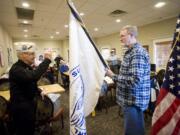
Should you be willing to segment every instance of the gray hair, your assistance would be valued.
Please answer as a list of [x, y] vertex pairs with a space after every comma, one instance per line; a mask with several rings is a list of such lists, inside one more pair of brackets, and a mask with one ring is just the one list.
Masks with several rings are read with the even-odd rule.
[[127, 25], [123, 27], [122, 30], [125, 30], [126, 29], [128, 33], [132, 34], [135, 38], [136, 37], [138, 36], [138, 31], [137, 26], [135, 26]]
[[16, 51], [17, 55], [17, 58], [20, 59], [21, 59], [21, 55], [23, 52]]

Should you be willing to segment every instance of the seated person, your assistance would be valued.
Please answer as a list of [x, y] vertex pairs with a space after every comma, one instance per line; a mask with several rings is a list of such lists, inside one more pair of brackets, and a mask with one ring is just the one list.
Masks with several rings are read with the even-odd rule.
[[151, 84], [151, 88], [150, 99], [149, 108], [151, 115], [153, 114], [155, 107], [157, 99], [157, 98], [159, 94], [160, 89], [159, 84], [157, 80], [156, 75], [152, 76], [151, 77], [151, 82], [150, 80]]
[[67, 88], [69, 87], [69, 75], [68, 75], [64, 73], [69, 71], [69, 67], [66, 65], [62, 65], [64, 64], [60, 65], [59, 70], [60, 74], [61, 72], [61, 76], [62, 82], [64, 87]]
[[58, 70], [60, 65], [61, 64], [66, 64], [66, 63], [60, 55], [57, 55], [57, 56], [54, 60], [56, 64], [57, 68]]
[[109, 58], [108, 59], [108, 65], [109, 65], [111, 70], [115, 73], [118, 74], [119, 72], [119, 70], [121, 62], [118, 58], [116, 54], [116, 53], [115, 49], [112, 49], [111, 52], [111, 54]]
[[107, 92], [108, 90], [108, 86], [114, 84], [113, 80], [109, 77], [107, 75], [104, 79], [101, 89], [100, 94], [100, 96], [104, 96]]
[[55, 81], [54, 76], [54, 71], [53, 67], [51, 67], [49, 66], [46, 72], [47, 73], [44, 73], [43, 77], [47, 78], [50, 82], [52, 84], [54, 84]]
[[64, 72], [67, 72], [69, 69], [67, 62], [66, 63], [60, 55], [59, 55], [53, 60], [56, 62], [57, 70], [58, 74], [60, 75], [58, 80], [58, 76], [57, 74], [57, 78], [58, 83], [60, 81], [61, 84], [66, 88], [70, 87], [69, 86], [69, 76], [65, 75]]
[[101, 88], [100, 95], [100, 96], [104, 96], [105, 94], [108, 90], [108, 85], [106, 81], [104, 80]]
[[118, 63], [118, 58], [116, 54], [116, 50], [112, 49], [110, 53], [110, 57], [108, 58], [109, 64], [110, 65], [117, 65]]

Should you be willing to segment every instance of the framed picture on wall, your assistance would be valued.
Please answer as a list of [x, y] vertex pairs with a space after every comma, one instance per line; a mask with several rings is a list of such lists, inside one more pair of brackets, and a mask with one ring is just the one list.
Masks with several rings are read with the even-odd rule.
[[11, 48], [7, 48], [8, 60], [8, 64], [9, 66], [13, 64], [12, 51], [12, 49]]
[[3, 67], [4, 65], [4, 60], [2, 48], [0, 46], [0, 66]]
[[154, 55], [155, 53], [154, 58], [155, 64], [156, 64], [158, 69], [165, 69], [169, 58], [171, 52], [172, 38], [166, 38], [168, 39], [163, 39], [155, 40], [153, 41], [154, 45]]
[[106, 60], [109, 58], [110, 54], [110, 49], [108, 48], [103, 48], [105, 47], [101, 48], [101, 53], [102, 57]]
[[49, 47], [51, 48], [45, 48], [44, 47], [43, 52], [50, 51], [52, 54], [52, 59], [55, 59], [55, 56], [56, 58], [58, 54], [59, 56], [60, 48], [53, 48]]
[[143, 45], [143, 46], [147, 51], [149, 54], [149, 46], [147, 45]]

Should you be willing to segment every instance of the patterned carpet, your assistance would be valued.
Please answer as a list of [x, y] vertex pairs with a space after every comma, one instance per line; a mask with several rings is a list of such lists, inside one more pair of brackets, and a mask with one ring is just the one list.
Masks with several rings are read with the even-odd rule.
[[[123, 135], [123, 119], [122, 115], [119, 115], [119, 107], [116, 105], [114, 96], [112, 99], [111, 93], [108, 93], [108, 95], [101, 99], [99, 103], [96, 108], [96, 114], [94, 117], [91, 115], [86, 118], [87, 134], [90, 135]], [[52, 125], [53, 135], [68, 135], [70, 134], [69, 127], [69, 90], [67, 90], [67, 91], [61, 94], [60, 101], [61, 106], [64, 108], [64, 127], [62, 130], [61, 125], [61, 121], [59, 120], [55, 122], [52, 123]], [[146, 135], [150, 135], [151, 119], [152, 118], [148, 115], [149, 116], [145, 117], [145, 123]], [[108, 110], [104, 109], [108, 106]], [[135, 135], [138, 135], [138, 133], [135, 133]], [[49, 135], [47, 134], [45, 133], [45, 135]]]
[[[108, 102], [108, 110], [106, 113], [106, 109], [98, 106], [96, 109], [96, 114], [94, 118], [92, 115], [91, 115], [86, 118], [87, 132], [88, 135], [123, 135], [123, 120], [122, 115], [119, 115], [119, 108], [115, 103], [110, 97], [110, 95], [108, 95], [105, 100]], [[69, 135], [69, 92], [67, 91], [61, 94], [61, 105], [64, 109], [64, 129], [61, 128], [61, 125], [59, 121], [54, 123], [53, 124], [53, 135]], [[150, 133], [151, 118], [148, 116], [145, 120], [146, 135], [149, 135]], [[135, 133], [135, 135], [138, 135], [138, 133]]]

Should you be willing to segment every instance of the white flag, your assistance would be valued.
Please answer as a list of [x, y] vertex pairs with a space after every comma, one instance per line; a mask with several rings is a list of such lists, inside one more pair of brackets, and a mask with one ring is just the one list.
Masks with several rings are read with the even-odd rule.
[[71, 10], [69, 29], [70, 30], [69, 35], [70, 40], [69, 38], [70, 44], [69, 42], [70, 60], [70, 134], [73, 135], [85, 135], [87, 134], [86, 130], [85, 117], [91, 113], [94, 109], [97, 103], [104, 77], [105, 73], [105, 67], [100, 57], [102, 58], [99, 54], [99, 53], [96, 48], [95, 50], [94, 44], [90, 38], [89, 35], [83, 25], [78, 13], [72, 4], [73, 3], [68, 3]]

